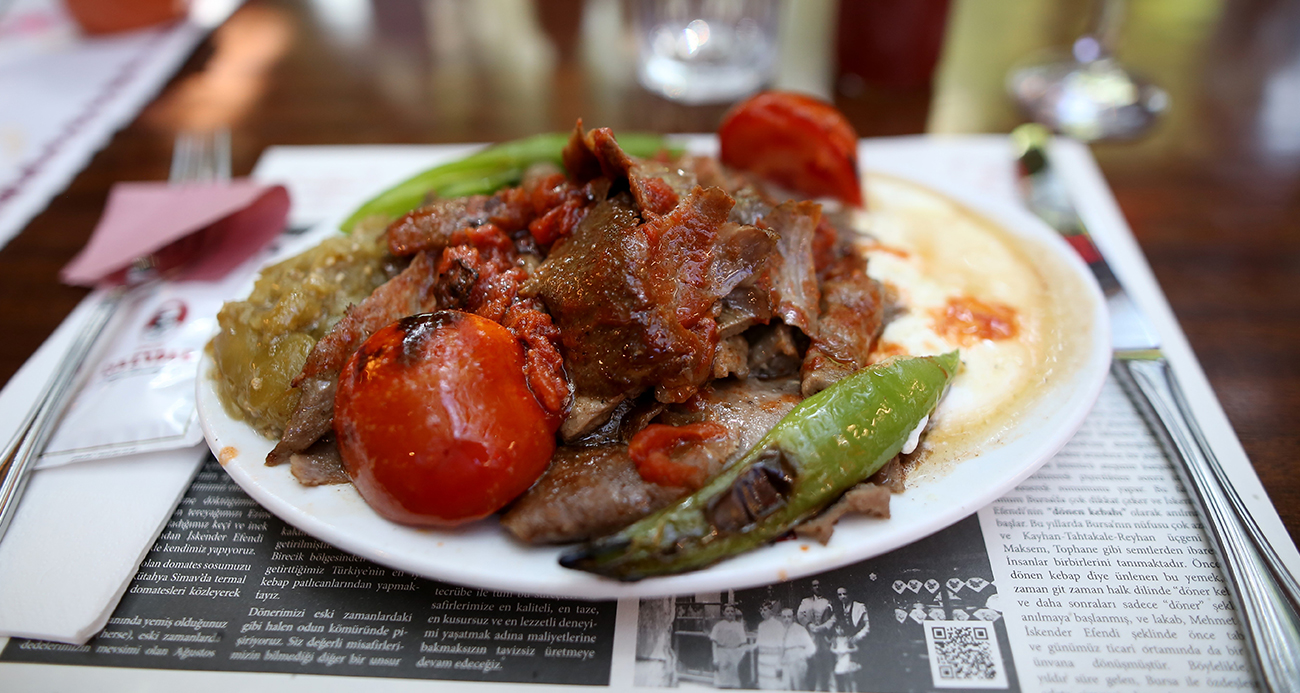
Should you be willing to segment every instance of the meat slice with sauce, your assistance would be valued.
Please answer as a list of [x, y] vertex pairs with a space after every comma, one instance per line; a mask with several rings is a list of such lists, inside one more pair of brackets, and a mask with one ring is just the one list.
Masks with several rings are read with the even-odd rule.
[[767, 232], [726, 222], [733, 201], [722, 190], [696, 188], [669, 213], [643, 222], [630, 196], [621, 196], [596, 204], [571, 235], [558, 243], [524, 289], [541, 297], [560, 330], [565, 362], [579, 395], [606, 399], [651, 388], [662, 402], [686, 401], [709, 378], [718, 340], [713, 304], [762, 265], [774, 240]]
[[[584, 540], [614, 531], [678, 500], [692, 491], [689, 487], [654, 484], [642, 478], [624, 443], [612, 443], [590, 448], [559, 447], [548, 471], [503, 515], [502, 525], [519, 539], [532, 543], [554, 543]], [[671, 426], [687, 426], [704, 422], [720, 425], [726, 432], [725, 447], [680, 451], [681, 455], [699, 454], [687, 463], [705, 465], [710, 476], [753, 445], [801, 400], [797, 377], [771, 381], [747, 380], [727, 380], [710, 385], [685, 404], [673, 405], [658, 416], [659, 423]], [[718, 450], [726, 450], [725, 455], [718, 457]], [[702, 441], [701, 449], [710, 444]]]
[[755, 318], [744, 325], [763, 324], [773, 315], [812, 338], [816, 333], [820, 298], [818, 274], [839, 257], [856, 253], [850, 244], [850, 236], [842, 230], [848, 222], [838, 213], [831, 218], [823, 217], [822, 206], [814, 202], [795, 200], [780, 201], [759, 182], [747, 174], [726, 169], [713, 158], [687, 156], [679, 162], [682, 169], [693, 173], [702, 184], [722, 187], [735, 201], [729, 219], [735, 223], [756, 225], [771, 231], [778, 240], [764, 272], [748, 284], [768, 292], [759, 301], [751, 290], [727, 302], [747, 306]]
[[643, 481], [629, 455], [626, 445], [608, 445], [591, 448], [559, 448], [542, 478], [507, 510], [501, 521], [503, 526], [516, 537], [528, 543], [559, 543], [575, 541], [612, 532], [686, 495], [689, 491], [683, 488], [661, 486]]
[[659, 422], [671, 425], [683, 425], [706, 421], [720, 424], [736, 436], [737, 454], [741, 454], [750, 448], [804, 398], [800, 395], [799, 380], [796, 376], [770, 380], [749, 379], [716, 381], [688, 403], [671, 407], [658, 417]]
[[407, 270], [353, 309], [317, 344], [297, 381], [302, 404], [267, 463], [289, 462], [303, 484], [333, 483], [341, 477], [330, 435], [338, 369], [374, 330], [409, 314], [455, 307], [504, 324], [525, 347], [528, 385], [546, 410], [565, 419], [558, 429], [563, 441], [545, 474], [503, 514], [503, 526], [525, 542], [546, 543], [582, 540], [614, 531], [686, 495], [750, 448], [802, 399], [864, 365], [882, 324], [880, 286], [865, 273], [865, 263], [812, 201], [781, 201], [745, 174], [726, 170], [713, 160], [687, 157], [672, 163], [629, 157], [607, 129], [585, 131], [579, 123], [562, 155], [568, 173], [530, 173], [523, 185], [490, 195], [438, 201], [406, 215], [389, 227], [388, 242], [392, 254], [416, 256]]
[[820, 295], [813, 254], [813, 238], [821, 216], [820, 205], [808, 201], [795, 202], [791, 201], [780, 204], [761, 219], [760, 223], [777, 234], [778, 238], [774, 257], [767, 265], [768, 285], [771, 289], [774, 313], [788, 325], [796, 327], [810, 337], [816, 334]]
[[470, 243], [472, 230], [489, 223], [508, 234], [525, 228], [535, 215], [534, 206], [527, 192], [520, 188], [506, 188], [491, 196], [478, 195], [440, 200], [412, 211], [400, 218], [389, 227], [387, 234], [390, 252], [398, 256], [409, 256], [421, 251], [438, 251], [446, 247]]
[[697, 180], [693, 173], [680, 167], [670, 167], [658, 161], [637, 159], [628, 155], [617, 143], [612, 131], [608, 127], [585, 132], [579, 120], [563, 154], [563, 162], [575, 183], [585, 183], [602, 176], [612, 181], [626, 181], [639, 211], [646, 218], [668, 214], [698, 185]]
[[821, 289], [822, 293], [818, 329], [807, 351], [801, 367], [803, 396], [811, 396], [868, 365], [872, 349], [883, 327], [884, 312], [881, 285], [866, 274], [866, 262], [857, 252], [841, 256], [827, 271]]

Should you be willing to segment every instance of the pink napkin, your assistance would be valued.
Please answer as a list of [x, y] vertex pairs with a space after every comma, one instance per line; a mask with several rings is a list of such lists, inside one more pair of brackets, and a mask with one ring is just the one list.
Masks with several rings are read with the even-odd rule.
[[120, 279], [136, 258], [152, 254], [165, 258], [172, 257], [183, 269], [175, 279], [210, 280], [220, 278], [269, 242], [283, 229], [289, 208], [289, 195], [283, 186], [262, 184], [245, 179], [222, 183], [171, 185], [164, 182], [118, 183], [112, 188], [105, 211], [86, 246], [61, 272], [63, 282], [88, 287], [106, 279]]

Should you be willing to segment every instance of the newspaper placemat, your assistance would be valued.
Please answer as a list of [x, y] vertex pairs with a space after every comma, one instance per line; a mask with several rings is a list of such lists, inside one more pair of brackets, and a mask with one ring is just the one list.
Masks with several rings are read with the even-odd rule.
[[760, 588], [615, 603], [582, 602], [483, 591], [424, 580], [350, 556], [299, 532], [258, 507], [210, 460], [201, 471], [102, 633], [84, 646], [13, 639], [0, 655], [0, 676], [67, 677], [68, 671], [47, 667], [15, 670], [9, 663], [88, 665], [96, 677], [111, 668], [436, 680], [475, 691], [530, 682], [646, 689], [688, 687], [903, 691], [936, 690], [1070, 691], [1193, 688], [1240, 690], [1254, 686], [1232, 607], [1214, 555], [1172, 468], [1118, 386], [1111, 381], [1080, 433], [1052, 462], [993, 506], [931, 537], [886, 555], [819, 575]]
[[[614, 603], [588, 603], [483, 592], [418, 579], [341, 554], [269, 516], [229, 483], [213, 462], [201, 472], [102, 634], [83, 647], [13, 640], [0, 653], [0, 680], [28, 686], [125, 690], [146, 682], [195, 690], [402, 690], [432, 678], [451, 691], [511, 690], [526, 682], [607, 686], [617, 690], [738, 687], [813, 690], [965, 690], [1062, 691], [1254, 688], [1239, 629], [1213, 552], [1170, 464], [1118, 385], [1110, 382], [1077, 437], [1038, 473], [979, 514], [902, 550], [816, 576], [755, 589]], [[1010, 194], [1010, 160], [1001, 138], [913, 139], [864, 144], [867, 162], [906, 176], [908, 168], [959, 171], [961, 181], [988, 194]], [[1211, 440], [1222, 458], [1237, 445], [1230, 431]], [[347, 174], [325, 171], [315, 161], [312, 170], [336, 187]], [[1264, 506], [1263, 525], [1281, 527], [1271, 507]], [[1126, 252], [1123, 238], [1103, 247], [1118, 254]], [[1095, 234], [1127, 234], [1126, 227], [1104, 230], [1094, 225]], [[1115, 263], [1145, 269], [1140, 256]], [[280, 172], [294, 168], [280, 149]], [[1294, 561], [1294, 547], [1279, 543], [1283, 555]]]

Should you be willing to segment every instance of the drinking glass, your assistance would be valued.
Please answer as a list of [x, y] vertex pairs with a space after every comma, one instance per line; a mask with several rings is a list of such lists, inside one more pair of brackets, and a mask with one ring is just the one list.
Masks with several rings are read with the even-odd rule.
[[1069, 56], [1057, 56], [1013, 68], [1007, 79], [1007, 89], [1027, 116], [1061, 133], [1086, 141], [1132, 139], [1146, 132], [1168, 106], [1167, 92], [1132, 73], [1113, 57], [1113, 52], [1125, 7], [1124, 0], [1104, 0], [1097, 3], [1090, 29], [1073, 42]]
[[638, 79], [646, 89], [678, 102], [696, 104], [728, 102], [757, 91], [771, 80], [775, 63], [778, 5], [777, 0], [640, 0], [635, 3], [633, 21], [639, 44]]

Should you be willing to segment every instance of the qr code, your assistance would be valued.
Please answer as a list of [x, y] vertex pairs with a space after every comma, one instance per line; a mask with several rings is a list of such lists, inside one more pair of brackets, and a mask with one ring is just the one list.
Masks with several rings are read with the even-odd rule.
[[1006, 674], [993, 623], [943, 623], [927, 622], [924, 627], [933, 683], [938, 688], [1007, 688]]

